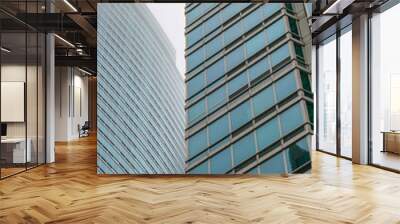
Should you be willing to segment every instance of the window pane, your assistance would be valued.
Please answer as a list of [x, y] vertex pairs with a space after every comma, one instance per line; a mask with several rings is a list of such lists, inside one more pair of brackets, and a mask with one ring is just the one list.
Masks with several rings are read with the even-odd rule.
[[208, 68], [207, 73], [207, 84], [209, 84], [216, 80], [225, 74], [224, 65], [224, 61], [225, 60], [221, 59], [215, 63]]
[[270, 45], [272, 43], [283, 35], [285, 34], [285, 23], [283, 18], [282, 18], [275, 22], [266, 29], [267, 36], [267, 40]]
[[299, 33], [296, 20], [290, 17], [289, 18], [289, 23], [291, 32], [295, 33], [295, 34], [299, 35]]
[[236, 130], [237, 129], [251, 120], [252, 118], [251, 110], [250, 105], [250, 101], [246, 101], [231, 111], [230, 116], [231, 114], [231, 123], [232, 131]]
[[226, 148], [228, 149], [225, 149], [221, 152], [211, 158], [210, 162], [211, 172], [213, 174], [223, 174], [232, 169], [231, 148]]
[[246, 42], [247, 58], [251, 57], [254, 54], [265, 47], [266, 39], [265, 32], [261, 31], [263, 32], [261, 32], [254, 36]]
[[232, 3], [227, 6], [227, 7], [223, 9], [222, 13], [222, 17], [224, 21], [228, 20], [229, 19], [234, 15], [238, 13], [248, 5], [250, 4], [248, 3]]
[[224, 32], [224, 43], [225, 47], [227, 45], [237, 38], [242, 34], [241, 25], [240, 21], [229, 28]]
[[258, 62], [252, 65], [249, 69], [249, 73], [250, 81], [254, 80], [255, 79], [269, 70], [269, 68], [268, 63], [266, 58], [259, 60]]
[[249, 83], [248, 82], [247, 72], [246, 71], [237, 76], [233, 79], [229, 81], [228, 87], [229, 95], [230, 95], [238, 90]]
[[281, 174], [286, 173], [284, 165], [283, 154], [284, 153], [280, 152], [261, 164], [260, 167], [261, 174]]
[[273, 143], [280, 139], [280, 132], [278, 124], [278, 119], [274, 118], [256, 129], [257, 143], [258, 148], [260, 151], [271, 145]]
[[208, 174], [208, 160], [207, 160], [190, 171], [188, 172], [191, 174]]
[[300, 103], [298, 103], [293, 106], [282, 113], [280, 116], [281, 125], [282, 129], [282, 135], [286, 135], [297, 128], [304, 123], [302, 108], [300, 107]]
[[259, 8], [252, 12], [243, 19], [243, 26], [244, 30], [243, 33], [247, 32], [248, 31], [254, 27], [262, 21], [260, 18], [262, 18], [263, 8], [264, 7], [259, 7]]
[[311, 161], [309, 149], [306, 138], [303, 139], [290, 146], [289, 147], [286, 151], [288, 160], [288, 168], [289, 172], [291, 172], [295, 170], [305, 164]]
[[207, 58], [213, 55], [219, 51], [223, 48], [223, 41], [222, 34], [221, 34], [217, 36], [212, 40], [206, 44], [206, 56]]
[[273, 67], [277, 65], [290, 56], [289, 49], [288, 43], [287, 45], [286, 43], [285, 45], [274, 51], [271, 55], [271, 66]]
[[198, 102], [194, 105], [189, 108], [188, 111], [188, 122], [189, 124], [193, 123], [193, 122], [198, 120], [206, 114], [205, 101], [203, 98], [202, 100]]
[[263, 5], [264, 13], [264, 18], [267, 18], [271, 16], [275, 13], [281, 9], [281, 4], [279, 3], [267, 3]]
[[207, 97], [208, 105], [208, 113], [210, 113], [219, 106], [226, 102], [227, 96], [226, 98], [226, 93], [225, 86], [223, 86], [221, 87], [212, 93]]
[[204, 47], [198, 49], [187, 57], [187, 70], [189, 71], [196, 67], [197, 65], [201, 64], [204, 60]]
[[227, 71], [228, 71], [235, 67], [242, 62], [243, 62], [244, 58], [244, 47], [242, 46], [239, 47], [229, 53], [226, 57]]
[[276, 93], [277, 98], [278, 102], [284, 99], [293, 93], [297, 90], [297, 86], [295, 76], [294, 71], [293, 71], [286, 75], [282, 78], [277, 81], [275, 85]]
[[200, 73], [200, 74], [191, 79], [187, 82], [187, 86], [188, 98], [192, 97], [194, 95], [202, 89], [205, 85], [205, 80], [204, 73]]
[[229, 126], [228, 119], [227, 115], [225, 115], [212, 123], [212, 124], [209, 125], [209, 135], [210, 145], [211, 145], [222, 139], [224, 137], [229, 134]]
[[275, 104], [274, 99], [274, 97], [272, 87], [268, 87], [253, 97], [253, 105], [255, 116], [257, 116], [267, 110]]
[[202, 38], [203, 36], [204, 29], [204, 25], [200, 25], [191, 31], [187, 36], [187, 47], [191, 46], [192, 45]]
[[318, 82], [318, 113], [318, 131], [317, 138], [318, 136], [319, 149], [336, 154], [336, 125], [337, 127], [336, 118], [336, 79], [336, 35], [333, 35], [332, 38], [321, 44], [318, 49]]
[[215, 14], [205, 22], [206, 32], [208, 33], [212, 31], [216, 28], [221, 25], [220, 17], [220, 13], [217, 13]]
[[249, 134], [233, 144], [234, 162], [235, 166], [248, 159], [256, 153], [256, 149], [254, 141], [254, 137], [253, 133]]
[[207, 143], [207, 131], [208, 130], [204, 129], [189, 138], [188, 143], [189, 158], [191, 158], [199, 153], [203, 150], [207, 148], [208, 144]]

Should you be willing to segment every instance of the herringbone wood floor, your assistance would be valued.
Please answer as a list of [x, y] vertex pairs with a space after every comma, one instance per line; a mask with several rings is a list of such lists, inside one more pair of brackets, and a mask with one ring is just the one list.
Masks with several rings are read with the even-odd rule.
[[312, 174], [298, 175], [287, 177], [272, 176], [262, 177], [237, 176], [233, 177], [145, 177], [123, 176], [96, 176], [96, 138], [85, 138], [84, 140], [57, 145], [56, 163], [40, 167], [7, 179], [0, 181], [0, 223], [172, 223], [354, 223], [400, 223], [400, 175], [367, 166], [352, 165], [349, 161], [316, 152], [313, 155], [313, 167]]

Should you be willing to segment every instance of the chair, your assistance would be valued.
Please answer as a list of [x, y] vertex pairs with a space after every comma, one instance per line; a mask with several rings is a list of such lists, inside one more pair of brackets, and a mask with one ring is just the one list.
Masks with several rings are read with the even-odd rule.
[[89, 130], [90, 128], [89, 121], [85, 121], [85, 122], [80, 128], [80, 125], [78, 125], [79, 137], [79, 138], [84, 137], [90, 136], [89, 135]]

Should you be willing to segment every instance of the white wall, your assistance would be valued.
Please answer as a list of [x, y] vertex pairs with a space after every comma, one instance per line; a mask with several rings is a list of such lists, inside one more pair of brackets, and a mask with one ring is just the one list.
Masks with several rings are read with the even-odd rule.
[[78, 125], [83, 125], [88, 119], [88, 77], [75, 68], [67, 67], [56, 67], [55, 100], [55, 141], [67, 141], [79, 138]]

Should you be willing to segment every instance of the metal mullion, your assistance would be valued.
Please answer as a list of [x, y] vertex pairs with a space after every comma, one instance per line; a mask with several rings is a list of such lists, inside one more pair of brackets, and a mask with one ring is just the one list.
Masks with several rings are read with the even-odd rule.
[[[26, 23], [25, 28], [25, 85], [24, 92], [25, 90], [24, 97], [25, 95], [24, 104], [24, 112], [25, 130], [25, 170], [27, 170], [27, 122], [27, 84], [28, 60], [28, 26]], [[27, 0], [25, 2], [25, 21], [27, 21]]]
[[341, 69], [340, 62], [340, 37], [341, 33], [340, 32], [339, 27], [337, 27], [336, 36], [336, 152], [337, 156], [341, 157], [341, 113], [340, 106], [341, 100], [340, 93], [341, 93], [340, 89], [341, 77], [341, 72], [340, 67]]
[[316, 66], [315, 70], [316, 74], [315, 73], [316, 90], [315, 97], [316, 109], [315, 124], [316, 122], [314, 129], [315, 127], [315, 134], [316, 148], [318, 151], [319, 147], [319, 43], [318, 45], [317, 43], [315, 52], [316, 54]]

